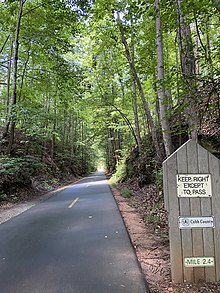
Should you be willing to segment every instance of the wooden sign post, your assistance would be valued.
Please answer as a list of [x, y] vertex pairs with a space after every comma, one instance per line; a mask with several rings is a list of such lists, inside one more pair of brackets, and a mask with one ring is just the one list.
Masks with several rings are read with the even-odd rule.
[[220, 161], [197, 143], [193, 140], [189, 140], [168, 158], [163, 162], [163, 173], [165, 208], [167, 209], [169, 220], [169, 231], [172, 281], [176, 283], [189, 282], [189, 283], [208, 282], [216, 282], [220, 281]]

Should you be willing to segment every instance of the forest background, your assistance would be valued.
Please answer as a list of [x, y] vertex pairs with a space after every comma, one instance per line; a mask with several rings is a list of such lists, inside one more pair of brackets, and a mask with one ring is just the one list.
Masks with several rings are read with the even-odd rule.
[[95, 170], [98, 166], [115, 175], [111, 178], [114, 183], [129, 181], [132, 189], [123, 188], [124, 195], [131, 198], [136, 189], [151, 185], [151, 195], [148, 199], [151, 211], [149, 219], [158, 226], [165, 214], [160, 212], [163, 205], [161, 162], [190, 138], [198, 140], [202, 145], [216, 156], [220, 158], [220, 99], [219, 95], [220, 79], [220, 29], [219, 24], [220, 0], [152, 0], [148, 1], [132, 0], [89, 1], [27, 0], [0, 0], [0, 198], [2, 202], [19, 200], [21, 190], [32, 189], [38, 190], [49, 189], [57, 183], [73, 176], [81, 176]]

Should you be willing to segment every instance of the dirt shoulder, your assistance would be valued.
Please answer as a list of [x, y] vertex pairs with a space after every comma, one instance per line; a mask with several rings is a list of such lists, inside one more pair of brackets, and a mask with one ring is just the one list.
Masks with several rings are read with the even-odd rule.
[[220, 292], [220, 284], [209, 283], [191, 284], [173, 284], [171, 281], [170, 254], [169, 247], [169, 242], [156, 234], [154, 229], [143, 220], [143, 213], [142, 216], [138, 210], [132, 206], [131, 202], [129, 199], [122, 197], [119, 190], [111, 187], [111, 189], [123, 218], [135, 250], [144, 275], [151, 291], [151, 293], [163, 293], [167, 292], [180, 293], [201, 293]]
[[154, 231], [151, 227], [147, 227], [139, 214], [135, 208], [130, 206], [127, 199], [121, 196], [119, 190], [115, 188], [111, 188], [115, 199], [119, 208], [131, 239], [133, 245], [136, 251], [137, 257], [139, 261], [141, 266], [147, 282], [149, 285], [151, 292], [173, 292], [171, 287], [170, 278], [170, 262], [169, 247], [167, 243], [161, 240], [159, 236], [155, 235]]

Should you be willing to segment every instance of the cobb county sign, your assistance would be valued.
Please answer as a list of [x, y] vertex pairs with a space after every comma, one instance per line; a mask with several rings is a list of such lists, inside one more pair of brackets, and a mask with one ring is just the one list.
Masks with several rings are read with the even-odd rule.
[[177, 196], [180, 197], [210, 197], [212, 196], [211, 183], [211, 175], [209, 174], [177, 174], [176, 178], [177, 182]]
[[179, 217], [179, 228], [182, 229], [200, 228], [214, 228], [214, 217], [212, 216], [206, 216], [202, 217]]

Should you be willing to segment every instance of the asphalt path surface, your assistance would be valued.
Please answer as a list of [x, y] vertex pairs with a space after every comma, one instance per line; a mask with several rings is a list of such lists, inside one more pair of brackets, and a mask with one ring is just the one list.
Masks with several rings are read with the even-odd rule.
[[95, 173], [68, 188], [58, 192], [53, 196], [27, 211], [0, 225], [0, 293], [144, 293], [148, 292], [143, 276], [141, 272], [132, 246], [122, 219], [103, 173]]

